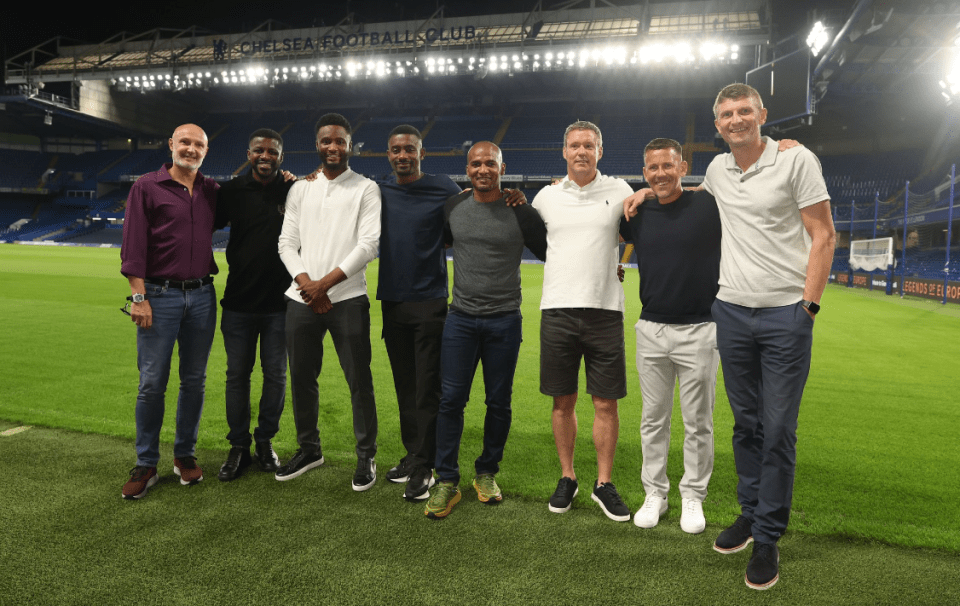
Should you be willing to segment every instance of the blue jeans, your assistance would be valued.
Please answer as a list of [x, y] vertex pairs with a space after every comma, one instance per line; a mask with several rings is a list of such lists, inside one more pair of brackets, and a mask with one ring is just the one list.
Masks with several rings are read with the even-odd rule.
[[442, 392], [437, 424], [436, 470], [440, 480], [458, 483], [460, 479], [458, 459], [464, 424], [464, 410], [469, 397], [478, 362], [482, 361], [487, 408], [485, 417], [482, 452], [475, 462], [476, 473], [498, 473], [509, 431], [512, 417], [511, 402], [513, 382], [522, 338], [522, 317], [519, 311], [493, 316], [473, 316], [451, 310], [444, 325], [441, 358], [441, 378]]
[[775, 543], [786, 530], [790, 514], [796, 462], [797, 423], [801, 399], [810, 368], [813, 321], [799, 303], [780, 307], [753, 309], [717, 300], [712, 306], [712, 314], [717, 326], [717, 343], [721, 359], [725, 386], [735, 422], [732, 443], [738, 478], [737, 496], [744, 517], [751, 520], [754, 540], [759, 543]]
[[147, 283], [144, 288], [152, 309], [153, 325], [148, 329], [137, 327], [138, 368], [141, 374], [136, 405], [136, 439], [137, 465], [153, 467], [160, 461], [159, 442], [164, 413], [164, 397], [169, 377], [174, 344], [178, 344], [180, 385], [178, 398], [174, 447], [174, 456], [180, 458], [194, 455], [203, 405], [206, 368], [216, 328], [217, 305], [214, 284], [209, 284], [194, 290], [185, 291]]
[[227, 360], [225, 398], [226, 402], [226, 416], [229, 427], [227, 438], [231, 446], [249, 449], [252, 441], [250, 431], [251, 419], [250, 381], [256, 357], [258, 340], [260, 351], [260, 363], [263, 375], [263, 385], [259, 403], [258, 424], [253, 433], [252, 439], [258, 443], [271, 441], [278, 431], [285, 398], [286, 380], [285, 312], [265, 313], [249, 313], [223, 309], [221, 319], [221, 328]]

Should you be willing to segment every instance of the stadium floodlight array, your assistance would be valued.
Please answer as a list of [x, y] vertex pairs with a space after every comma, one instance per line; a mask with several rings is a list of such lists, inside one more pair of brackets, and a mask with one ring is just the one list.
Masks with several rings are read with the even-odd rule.
[[954, 54], [953, 59], [943, 79], [938, 82], [941, 88], [941, 93], [947, 105], [951, 105], [957, 98], [960, 98], [960, 49], [956, 48], [960, 43], [960, 37], [955, 42]]
[[829, 34], [827, 29], [821, 21], [817, 21], [813, 26], [806, 40], [806, 43], [811, 50], [813, 56], [817, 56], [829, 40]]
[[171, 73], [169, 67], [162, 73], [120, 76], [112, 82], [121, 91], [175, 90], [230, 85], [273, 85], [283, 83], [337, 81], [342, 80], [471, 75], [478, 77], [524, 73], [591, 69], [607, 70], [675, 65], [697, 67], [701, 65], [738, 63], [741, 59], [739, 45], [708, 41], [696, 48], [688, 42], [669, 44], [649, 44], [641, 46], [611, 45], [588, 48], [569, 47], [538, 51], [503, 50], [480, 53], [473, 51], [424, 53], [403, 58], [338, 58], [308, 62], [301, 60], [280, 66], [276, 63], [266, 66], [257, 64], [190, 71], [186, 73]]

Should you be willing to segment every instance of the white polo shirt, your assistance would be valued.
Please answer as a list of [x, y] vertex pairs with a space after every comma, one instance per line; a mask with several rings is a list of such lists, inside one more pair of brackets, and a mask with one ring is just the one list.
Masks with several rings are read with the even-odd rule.
[[[291, 276], [307, 273], [311, 280], [317, 280], [339, 267], [348, 278], [329, 290], [328, 295], [332, 303], [367, 294], [365, 271], [366, 265], [377, 256], [380, 231], [381, 197], [379, 187], [371, 180], [361, 176], [349, 169], [331, 181], [321, 172], [315, 181], [297, 181], [290, 190], [286, 200], [284, 221], [279, 241], [280, 256]], [[303, 303], [294, 281], [285, 293], [290, 299]]]
[[602, 175], [598, 170], [593, 181], [582, 188], [567, 177], [560, 182], [542, 189], [531, 204], [540, 214], [547, 228], [547, 257], [545, 265], [541, 309], [572, 308], [588, 308], [624, 311], [624, 292], [617, 275], [619, 244], [619, 225], [623, 212], [622, 201], [633, 193], [632, 188], [622, 179]]
[[732, 153], [717, 155], [708, 167], [703, 185], [717, 200], [722, 226], [721, 255], [718, 299], [734, 304], [752, 308], [776, 307], [794, 304], [802, 299], [810, 247], [810, 239], [802, 222], [800, 209], [828, 200], [829, 196], [817, 157], [807, 147], [796, 147], [784, 152], [778, 152], [778, 142], [764, 136], [765, 148], [759, 160], [745, 172], [739, 168]]

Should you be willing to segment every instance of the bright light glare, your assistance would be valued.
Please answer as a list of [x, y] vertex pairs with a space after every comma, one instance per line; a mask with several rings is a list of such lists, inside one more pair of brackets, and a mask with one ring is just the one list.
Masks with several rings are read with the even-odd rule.
[[806, 40], [807, 45], [811, 48], [813, 56], [817, 56], [828, 41], [829, 35], [825, 27], [822, 22], [817, 21], [814, 25]]

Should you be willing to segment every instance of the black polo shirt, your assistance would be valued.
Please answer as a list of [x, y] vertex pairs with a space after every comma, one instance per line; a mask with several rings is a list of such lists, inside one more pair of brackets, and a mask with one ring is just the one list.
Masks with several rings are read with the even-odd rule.
[[249, 172], [223, 185], [218, 192], [214, 229], [221, 229], [230, 223], [230, 237], [226, 251], [229, 270], [221, 304], [223, 308], [238, 312], [259, 313], [281, 312], [285, 310], [285, 293], [292, 280], [278, 254], [278, 240], [283, 225], [286, 196], [293, 183], [284, 181], [280, 173], [266, 186], [258, 181]]

